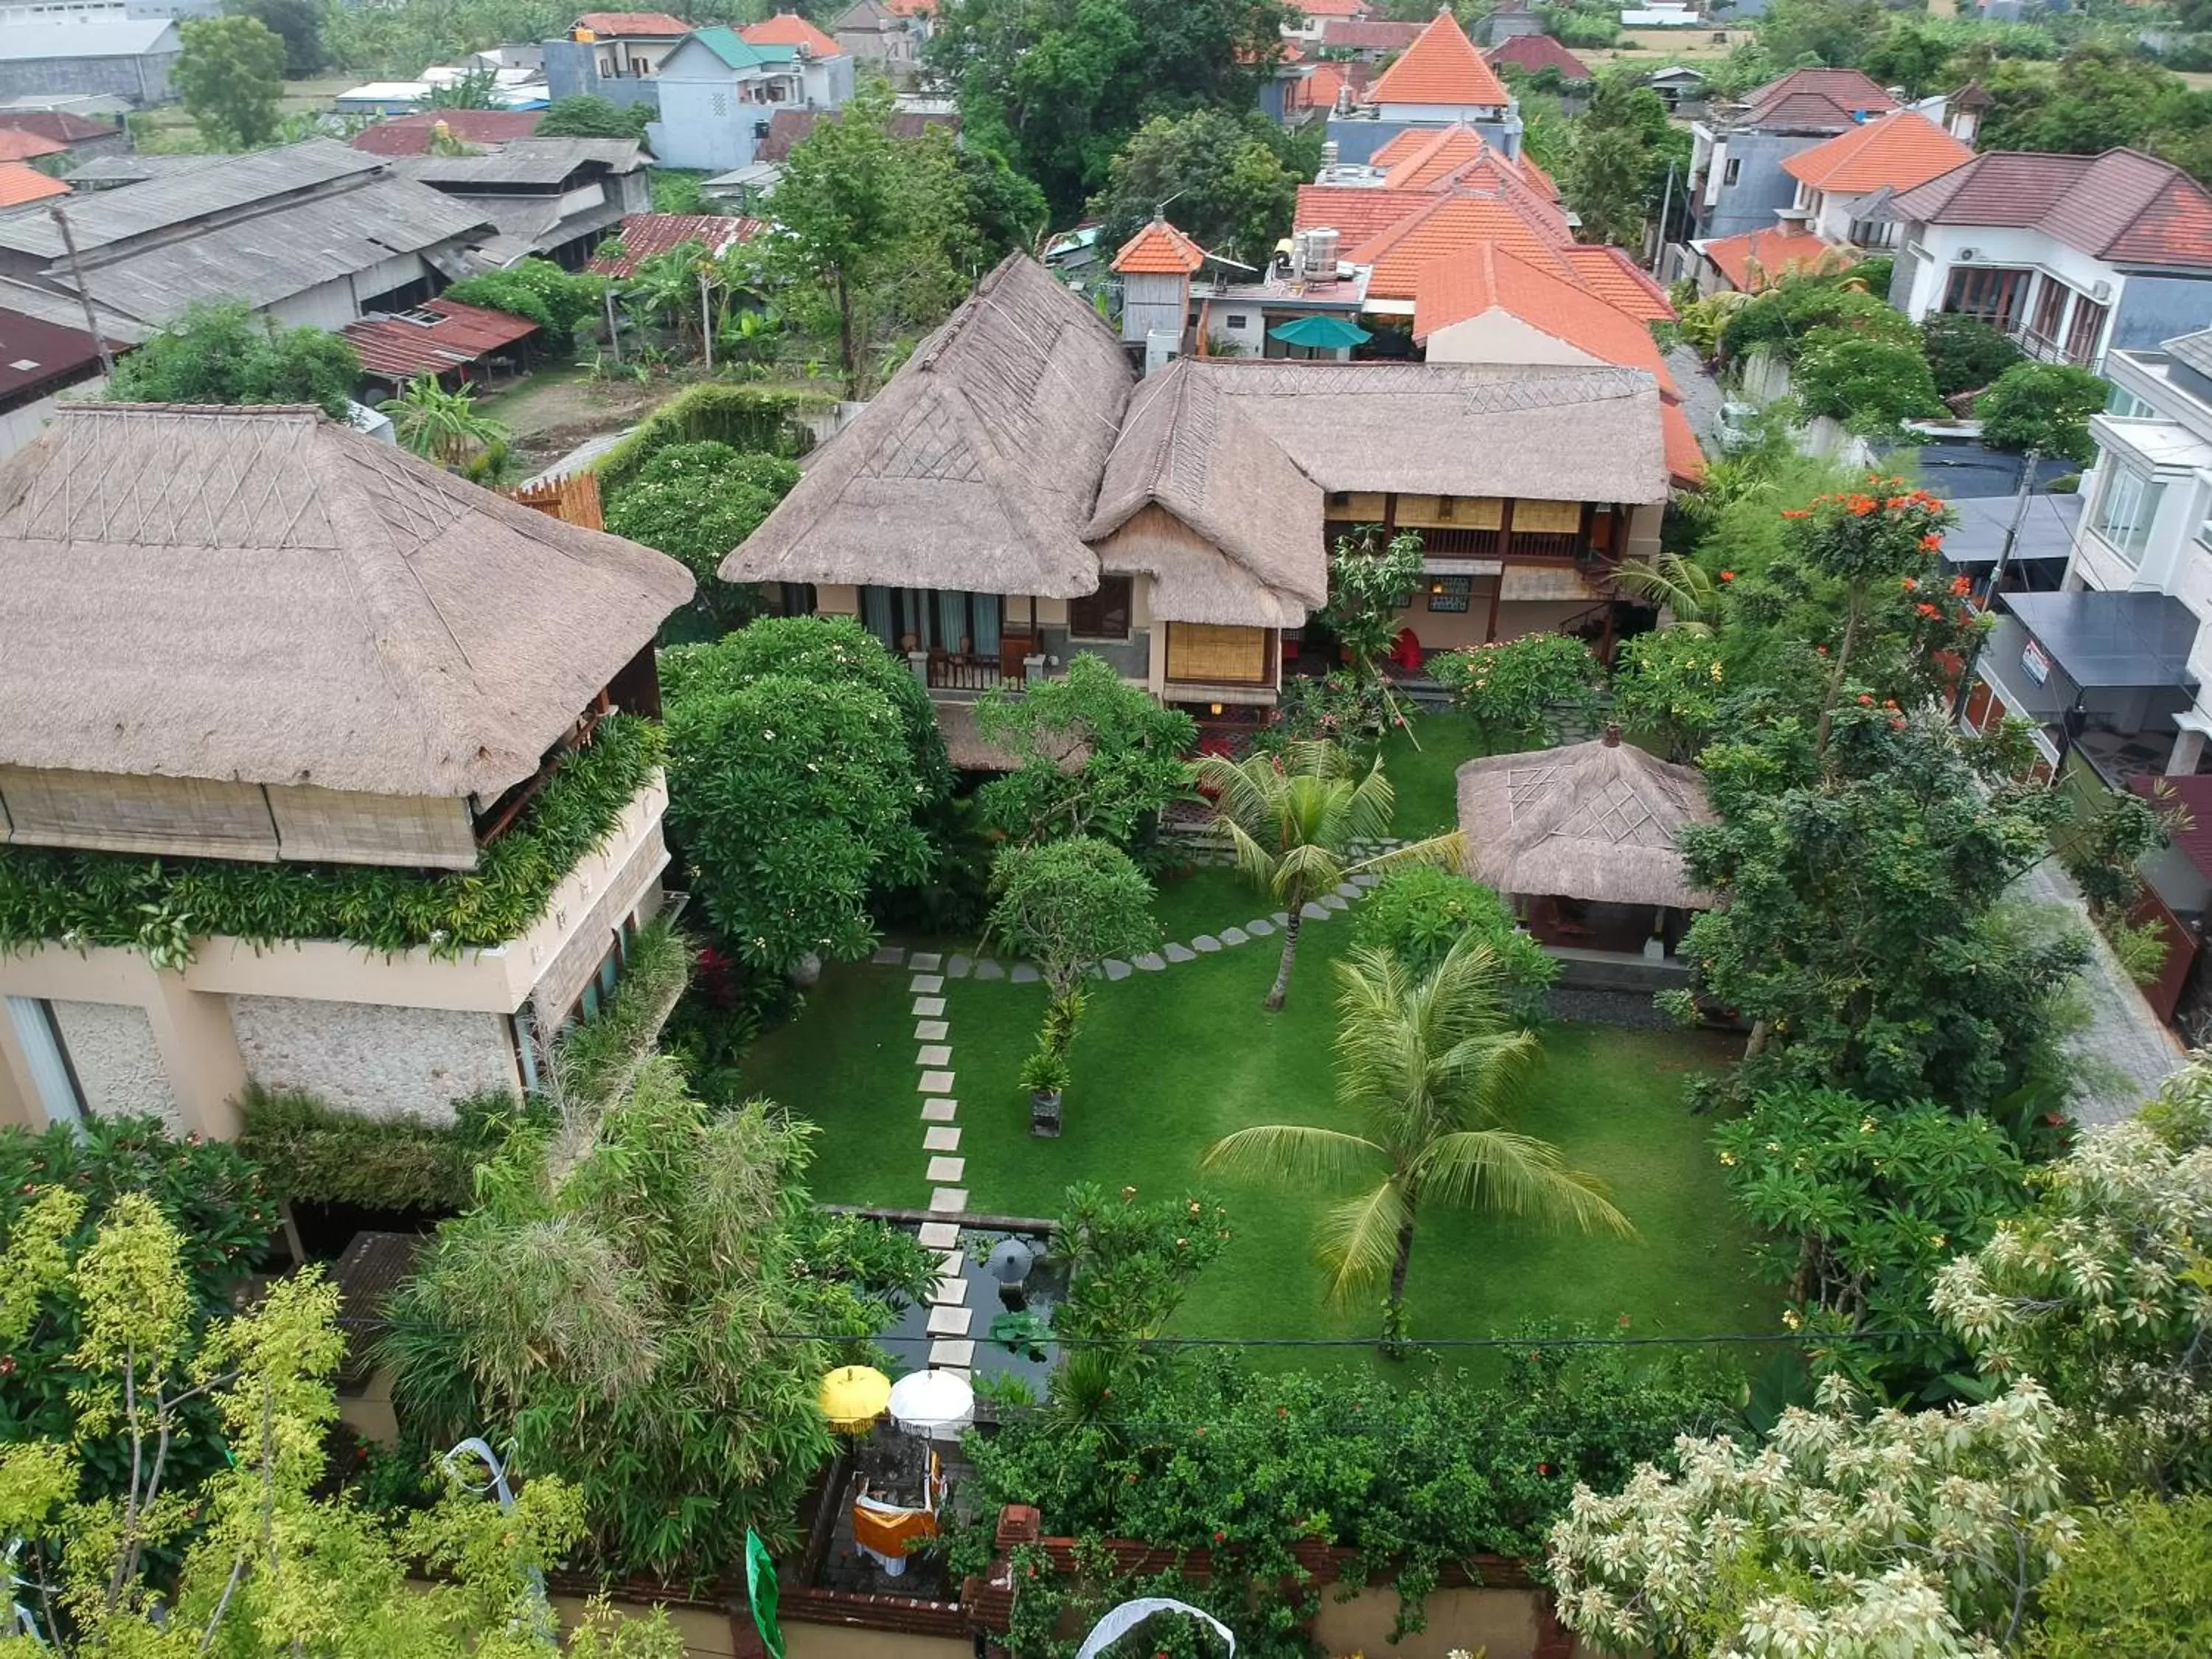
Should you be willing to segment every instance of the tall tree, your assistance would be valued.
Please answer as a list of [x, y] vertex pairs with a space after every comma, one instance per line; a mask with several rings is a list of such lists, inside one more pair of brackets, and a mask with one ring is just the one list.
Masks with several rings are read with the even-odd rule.
[[230, 11], [258, 20], [283, 40], [286, 52], [284, 75], [290, 79], [303, 79], [315, 75], [324, 68], [327, 59], [321, 36], [321, 10], [312, 0], [231, 0]]
[[182, 48], [171, 71], [171, 82], [204, 137], [220, 148], [246, 149], [267, 144], [275, 138], [287, 59], [286, 41], [255, 16], [185, 18], [179, 26]]
[[1290, 232], [1299, 179], [1282, 160], [1279, 127], [1253, 111], [1240, 115], [1204, 107], [1177, 117], [1157, 116], [1146, 122], [1112, 159], [1105, 186], [1090, 201], [1089, 214], [1102, 222], [1101, 246], [1116, 248], [1165, 204], [1169, 220], [1209, 251], [1248, 265], [1263, 266], [1271, 259], [1277, 242]]
[[1395, 797], [1378, 756], [1363, 775], [1345, 748], [1327, 741], [1303, 741], [1279, 755], [1255, 752], [1240, 762], [1220, 757], [1201, 757], [1197, 775], [1200, 787], [1218, 799], [1215, 823], [1231, 837], [1239, 870], [1282, 906], [1286, 918], [1278, 975], [1263, 1006], [1279, 1011], [1286, 1000], [1306, 907], [1318, 902], [1352, 877], [1425, 865], [1457, 867], [1463, 860], [1464, 841], [1457, 830], [1362, 859], [1353, 853], [1354, 843], [1378, 844], [1389, 836]]
[[1181, 757], [1196, 742], [1196, 725], [1188, 714], [1162, 704], [1141, 687], [1130, 684], [1095, 653], [1077, 653], [1061, 676], [1035, 682], [1018, 698], [996, 687], [976, 705], [976, 724], [982, 738], [1012, 755], [1015, 766], [977, 791], [977, 805], [987, 827], [1022, 844], [1068, 836], [1094, 836], [1139, 854], [1154, 842], [1160, 813], [1188, 789], [1189, 769]]
[[1213, 1145], [1204, 1158], [1205, 1168], [1252, 1174], [1302, 1192], [1318, 1181], [1352, 1193], [1327, 1212], [1317, 1248], [1337, 1301], [1385, 1284], [1385, 1340], [1404, 1335], [1403, 1299], [1420, 1207], [1424, 1201], [1626, 1237], [1634, 1231], [1595, 1176], [1566, 1167], [1557, 1146], [1510, 1129], [1513, 1086], [1539, 1053], [1537, 1039], [1507, 1012], [1508, 979], [1494, 951], [1472, 936], [1459, 942], [1425, 977], [1388, 951], [1360, 948], [1338, 963], [1340, 1027], [1335, 1047], [1340, 1100], [1368, 1126], [1364, 1135], [1307, 1125], [1261, 1125], [1241, 1129]]
[[719, 574], [720, 562], [753, 532], [799, 479], [797, 464], [767, 453], [739, 452], [725, 444], [707, 440], [699, 443], [672, 445], [659, 451], [608, 502], [605, 517], [607, 529], [675, 556], [691, 569], [697, 583], [694, 607], [719, 632], [737, 629], [760, 609], [757, 591], [751, 584], [725, 582]]
[[1670, 167], [1685, 169], [1689, 157], [1688, 136], [1672, 125], [1664, 102], [1644, 81], [1640, 71], [1614, 68], [1594, 82], [1589, 106], [1574, 125], [1562, 188], [1583, 220], [1586, 235], [1626, 246], [1640, 246], [1645, 221], [1660, 208]]
[[1776, 64], [1784, 70], [1807, 64], [1855, 68], [1887, 34], [1891, 15], [1882, 0], [1774, 0], [1759, 21], [1759, 41]]

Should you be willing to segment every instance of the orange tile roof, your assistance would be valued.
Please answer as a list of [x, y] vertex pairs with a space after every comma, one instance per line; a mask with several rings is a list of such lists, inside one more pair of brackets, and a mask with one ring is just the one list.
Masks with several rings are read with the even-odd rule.
[[691, 24], [666, 13], [639, 12], [590, 12], [579, 16], [574, 27], [589, 31], [599, 38], [680, 38], [691, 32]]
[[1622, 249], [1601, 245], [1577, 245], [1563, 251], [1582, 286], [1615, 307], [1642, 321], [1674, 320], [1677, 313], [1664, 289], [1647, 273], [1639, 269]]
[[1510, 96], [1449, 9], [1442, 11], [1370, 88], [1370, 101], [1379, 104], [1447, 106], [1505, 106]]
[[[1382, 151], [1377, 151], [1374, 163], [1388, 167], [1384, 186], [1395, 189], [1419, 189], [1436, 186], [1457, 169], [1481, 158], [1490, 148], [1479, 132], [1460, 123], [1434, 130], [1409, 129], [1383, 148], [1400, 151], [1386, 162]], [[1406, 138], [1418, 141], [1410, 144], [1401, 143]]]
[[1664, 456], [1672, 479], [1678, 484], [1689, 485], [1702, 483], [1705, 473], [1705, 458], [1686, 412], [1678, 404], [1662, 396], [1661, 416]]
[[790, 13], [778, 13], [763, 21], [739, 27], [739, 37], [750, 45], [805, 47], [813, 58], [820, 58], [842, 56], [842, 50], [833, 38], [805, 17]]
[[1902, 110], [1851, 129], [1783, 161], [1784, 170], [1812, 188], [1842, 193], [1869, 193], [1881, 189], [1908, 190], [1941, 176], [1972, 158], [1972, 149], [1916, 111]]
[[1204, 264], [1205, 252], [1192, 239], [1164, 220], [1156, 218], [1143, 227], [1122, 246], [1112, 263], [1112, 270], [1125, 274], [1162, 275], [1190, 275]]
[[939, 9], [938, 0], [885, 0], [888, 9], [895, 15], [902, 16], [921, 15], [934, 16]]
[[68, 146], [50, 137], [17, 129], [0, 128], [0, 161], [26, 161], [45, 156], [67, 153]]
[[0, 206], [13, 206], [70, 193], [67, 185], [20, 161], [0, 161]]
[[1553, 178], [1524, 149], [1516, 159], [1516, 165], [1532, 185], [1552, 201], [1557, 202], [1562, 199], [1562, 194]]
[[1294, 218], [1294, 230], [1330, 227], [1340, 231], [1346, 248], [1370, 240], [1430, 205], [1437, 197], [1432, 192], [1357, 187], [1304, 185], [1298, 186]]
[[1368, 0], [1290, 0], [1290, 9], [1310, 19], [1339, 18], [1364, 18], [1373, 9]]
[[1419, 273], [1413, 329], [1416, 342], [1485, 313], [1500, 310], [1603, 362], [1641, 369], [1654, 375], [1663, 395], [1674, 396], [1678, 389], [1647, 324], [1620, 311], [1565, 276], [1532, 264], [1492, 242], [1431, 264]]
[[1290, 83], [1289, 100], [1295, 107], [1328, 108], [1335, 104], [1340, 89], [1349, 88], [1357, 98], [1376, 73], [1373, 65], [1353, 62], [1322, 62], [1316, 64], [1310, 73]]
[[1813, 265], [1831, 256], [1851, 263], [1848, 251], [1833, 247], [1807, 232], [1785, 232], [1778, 228], [1702, 243], [1701, 250], [1738, 292], [1758, 292], [1795, 267]]
[[1540, 222], [1505, 197], [1445, 195], [1433, 198], [1428, 208], [1354, 248], [1346, 256], [1351, 263], [1373, 265], [1368, 291], [1370, 300], [1416, 300], [1421, 272], [1440, 258], [1492, 243], [1564, 276], [1571, 270], [1559, 252], [1567, 240], [1565, 234]]

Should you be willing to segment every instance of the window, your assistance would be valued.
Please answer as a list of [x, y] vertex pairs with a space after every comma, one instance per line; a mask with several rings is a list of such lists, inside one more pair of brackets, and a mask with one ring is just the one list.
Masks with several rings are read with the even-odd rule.
[[2063, 349], [2068, 362], [2087, 368], [2095, 364], [2109, 307], [2081, 297], [2076, 301]]
[[1976, 266], [1954, 266], [1942, 308], [1945, 312], [1975, 317], [2003, 331], [2011, 331], [2021, 321], [2033, 272], [2023, 269]]
[[1242, 314], [1230, 314], [1225, 319], [1225, 326], [1231, 331], [1242, 331], [1248, 326], [1248, 316]]
[[1742, 165], [1741, 158], [1730, 158], [1726, 161], [1723, 167], [1723, 185], [1732, 187], [1739, 182]]
[[2143, 399], [2116, 385], [2112, 389], [2106, 405], [2106, 413], [2122, 418], [2142, 418], [2153, 416], [2155, 412], [2152, 405]]
[[1070, 632], [1077, 637], [1102, 640], [1127, 640], [1130, 635], [1132, 623], [1132, 580], [1125, 576], [1104, 576], [1097, 592], [1069, 600]]
[[6, 1012], [28, 1066], [35, 1093], [49, 1123], [82, 1123], [90, 1114], [90, 1108], [50, 1000], [10, 995], [5, 998]]
[[711, 101], [712, 113], [716, 118], [726, 118], [728, 112], [726, 94], [724, 91], [718, 90], [712, 94]]
[[1896, 222], [1885, 220], [1853, 219], [1848, 223], [1847, 238], [1852, 244], [1865, 249], [1887, 248], [1894, 246], [1899, 228]]
[[2139, 469], [2115, 461], [2101, 488], [2093, 525], [2099, 534], [2132, 562], [2138, 562], [2146, 548], [2166, 485]]
[[1470, 609], [1473, 580], [1471, 575], [1441, 575], [1427, 578], [1427, 610], [1433, 613], [1467, 613]]

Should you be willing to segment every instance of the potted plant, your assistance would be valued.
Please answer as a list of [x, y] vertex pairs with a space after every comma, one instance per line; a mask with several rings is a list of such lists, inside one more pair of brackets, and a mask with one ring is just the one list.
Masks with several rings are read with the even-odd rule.
[[1042, 1045], [1024, 1064], [1020, 1074], [1021, 1085], [1030, 1091], [1032, 1134], [1057, 1139], [1061, 1130], [1062, 1096], [1073, 1073], [1064, 1054], [1055, 1048]]

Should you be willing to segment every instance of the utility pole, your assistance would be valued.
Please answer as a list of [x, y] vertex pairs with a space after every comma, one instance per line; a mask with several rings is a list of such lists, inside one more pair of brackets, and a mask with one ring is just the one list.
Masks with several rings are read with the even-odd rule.
[[61, 234], [71, 281], [76, 287], [83, 309], [88, 332], [92, 336], [105, 378], [112, 383], [114, 368], [112, 356], [97, 319], [96, 309], [84, 283], [77, 249], [69, 219], [58, 204], [48, 210]]
[[698, 270], [698, 281], [702, 313], [702, 337], [704, 368], [711, 374], [714, 367], [713, 349], [713, 313], [707, 264], [702, 261]]
[[1652, 257], [1651, 268], [1655, 274], [1662, 274], [1668, 236], [1668, 225], [1676, 173], [1676, 163], [1670, 161], [1663, 193], [1662, 209], [1658, 222], [1655, 252]]
[[[1992, 608], [2014, 550], [2029, 504], [2040, 450], [2031, 447], [2024, 455], [2011, 518], [1990, 574], [1985, 611]], [[1963, 667], [1950, 713], [1954, 724], [1960, 717], [1971, 692], [1973, 673], [1981, 655], [1986, 631], [1978, 638]]]
[[613, 284], [610, 283], [603, 290], [609, 341], [615, 364], [621, 367], [623, 361], [618, 335], [616, 306]]

